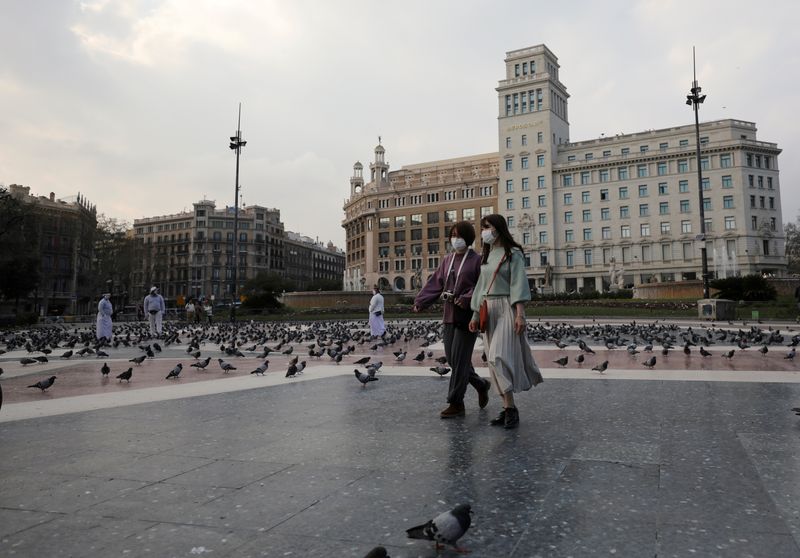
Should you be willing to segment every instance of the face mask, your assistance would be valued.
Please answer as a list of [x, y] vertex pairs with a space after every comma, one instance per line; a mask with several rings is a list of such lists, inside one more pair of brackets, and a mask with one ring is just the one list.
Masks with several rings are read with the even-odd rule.
[[495, 235], [491, 229], [485, 229], [481, 231], [481, 237], [484, 243], [488, 244], [492, 244], [496, 239]]
[[450, 239], [452, 247], [457, 251], [458, 251], [462, 250], [466, 248], [466, 241], [462, 238], [457, 237], [453, 237]]

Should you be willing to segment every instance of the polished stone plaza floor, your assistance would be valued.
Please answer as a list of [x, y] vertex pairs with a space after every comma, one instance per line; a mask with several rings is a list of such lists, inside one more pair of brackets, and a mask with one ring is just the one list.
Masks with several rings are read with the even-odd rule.
[[[363, 389], [352, 376], [342, 374], [264, 387], [0, 423], [0, 555], [40, 557], [184, 556], [361, 557], [377, 544], [385, 546], [392, 557], [437, 556], [432, 543], [407, 540], [404, 530], [462, 502], [473, 505], [473, 525], [461, 541], [473, 557], [582, 556], [800, 556], [800, 419], [788, 410], [800, 402], [800, 385], [793, 383], [548, 378], [542, 385], [519, 397], [521, 428], [510, 432], [486, 425], [499, 408], [497, 399], [480, 412], [473, 393], [468, 394], [465, 418], [440, 420], [448, 381], [433, 376], [387, 374]], [[439, 556], [457, 556], [450, 548]]]

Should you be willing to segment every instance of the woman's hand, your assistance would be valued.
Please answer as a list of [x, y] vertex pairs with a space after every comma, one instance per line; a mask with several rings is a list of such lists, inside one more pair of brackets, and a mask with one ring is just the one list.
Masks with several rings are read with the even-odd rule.
[[515, 316], [514, 326], [514, 330], [517, 335], [522, 334], [526, 329], [526, 321], [524, 316], [519, 314]]
[[412, 307], [412, 312], [417, 313], [421, 310], [420, 309], [415, 303]]
[[474, 333], [479, 331], [479, 322], [475, 320], [471, 320], [469, 323], [468, 327], [469, 331]]

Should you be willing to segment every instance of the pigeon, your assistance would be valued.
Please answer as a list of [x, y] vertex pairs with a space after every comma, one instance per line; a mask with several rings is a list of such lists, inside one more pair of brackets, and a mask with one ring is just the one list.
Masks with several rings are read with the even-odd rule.
[[444, 545], [452, 545], [458, 553], [467, 551], [457, 546], [457, 541], [464, 535], [471, 525], [471, 508], [469, 504], [457, 505], [453, 510], [442, 513], [426, 523], [406, 530], [407, 536], [412, 539], [431, 540], [435, 541], [437, 551]]
[[447, 358], [446, 356], [442, 356], [435, 359], [439, 364], [444, 365], [447, 363]]
[[37, 356], [33, 358], [40, 363], [45, 363], [49, 362], [48, 358], [45, 356]]
[[142, 356], [131, 358], [133, 359], [129, 359], [129, 362], [133, 362], [138, 365], [142, 365], [140, 364], [146, 359], [146, 355], [140, 355]]
[[132, 372], [133, 368], [129, 366], [128, 370], [127, 370], [116, 376], [116, 378], [120, 380], [120, 381], [125, 380], [129, 383], [132, 376]]
[[795, 357], [796, 353], [796, 350], [793, 346], [791, 350], [784, 357], [784, 359], [793, 361]]
[[418, 362], [422, 362], [425, 358], [425, 352], [423, 351], [422, 350], [419, 354], [412, 358], [416, 361]]
[[723, 357], [728, 359], [732, 359], [735, 353], [735, 351], [736, 350], [732, 349], [722, 355]]
[[30, 364], [34, 364], [38, 362], [40, 362], [35, 359], [26, 357], [21, 359], [20, 358], [20, 363], [24, 366]]
[[552, 362], [557, 364], [561, 367], [565, 367], [569, 360], [569, 356], [564, 356]]
[[304, 360], [305, 361], [300, 361], [300, 362], [297, 366], [297, 372], [295, 373], [299, 374], [302, 373], [306, 366], [306, 361]]
[[451, 371], [451, 369], [442, 365], [438, 365], [438, 366], [430, 368], [431, 371], [436, 373], [442, 377], [447, 374]]
[[108, 367], [107, 363], [104, 362], [103, 366], [101, 368], [101, 372], [103, 376], [103, 377], [107, 377], [110, 372], [110, 367]]
[[229, 363], [225, 362], [222, 358], [218, 358], [218, 361], [221, 368], [224, 372], [225, 373], [227, 373], [232, 370], [236, 370], [238, 369]]
[[700, 354], [704, 357], [707, 357], [712, 355], [712, 353], [706, 350], [701, 346], [699, 350]]
[[29, 388], [39, 388], [43, 392], [45, 391], [53, 385], [55, 380], [58, 376], [52, 376], [46, 380], [42, 380], [32, 385], [26, 386]]
[[643, 362], [642, 364], [647, 367], [652, 369], [655, 366], [656, 362], [656, 356], [651, 356], [648, 360]]
[[193, 358], [198, 359], [201, 355], [201, 351], [197, 351], [189, 353]]
[[368, 357], [364, 357], [354, 362], [354, 364], [359, 365], [364, 365], [368, 363], [371, 358], [370, 356], [366, 356]]
[[212, 357], [208, 357], [202, 361], [197, 362], [190, 364], [190, 367], [194, 367], [200, 370], [204, 369], [209, 365], [211, 358]]
[[96, 357], [99, 358], [109, 357], [109, 354], [104, 351], [100, 350], [97, 350], [96, 353]]
[[254, 370], [250, 374], [262, 375], [267, 371], [269, 363], [269, 360], [266, 360]]
[[60, 358], [64, 359], [68, 359], [73, 356], [73, 352], [74, 351], [70, 350], [68, 351], [67, 351], [60, 356]]
[[767, 355], [769, 349], [768, 349], [767, 345], [763, 345], [759, 350], [760, 353], [765, 356]]
[[581, 364], [584, 362], [585, 358], [586, 357], [582, 354], [578, 354], [575, 358], [576, 363]]
[[182, 370], [182, 363], [178, 363], [169, 373], [166, 377], [165, 379], [176, 378], [178, 378]]
[[362, 384], [362, 388], [366, 387], [367, 382], [376, 381], [380, 379], [372, 375], [363, 373], [356, 369], [354, 369], [354, 374], [358, 381]]
[[285, 377], [288, 378], [293, 377], [298, 373], [298, 369], [297, 365], [293, 364], [290, 364], [287, 370]]
[[587, 353], [590, 354], [595, 354], [595, 353], [583, 340], [579, 340], [579, 347], [582, 351]]
[[793, 411], [796, 415], [800, 416], [800, 407], [794, 407], [796, 408], [792, 408], [792, 413]]
[[602, 363], [592, 368], [593, 371], [597, 371], [601, 374], [604, 374], [608, 367], [608, 362], [607, 360]]
[[366, 554], [364, 558], [391, 558], [388, 553], [385, 547], [381, 546], [377, 546], [371, 550]]

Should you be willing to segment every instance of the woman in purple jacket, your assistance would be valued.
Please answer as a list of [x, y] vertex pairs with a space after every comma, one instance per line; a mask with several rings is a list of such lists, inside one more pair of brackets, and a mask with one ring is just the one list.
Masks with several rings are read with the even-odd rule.
[[487, 405], [490, 383], [477, 374], [472, 365], [472, 355], [477, 334], [469, 331], [469, 322], [472, 315], [470, 304], [474, 287], [480, 273], [481, 256], [470, 248], [475, 239], [475, 232], [472, 224], [466, 221], [461, 221], [452, 226], [450, 233], [450, 241], [454, 251], [447, 255], [416, 297], [412, 311], [417, 312], [440, 300], [443, 302], [444, 347], [447, 360], [452, 369], [447, 400], [450, 405], [440, 413], [441, 418], [451, 418], [465, 415], [465, 409], [463, 400], [468, 383], [478, 391], [480, 409]]

